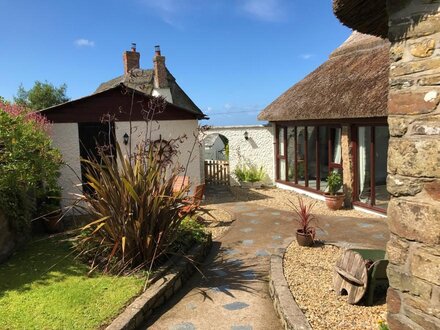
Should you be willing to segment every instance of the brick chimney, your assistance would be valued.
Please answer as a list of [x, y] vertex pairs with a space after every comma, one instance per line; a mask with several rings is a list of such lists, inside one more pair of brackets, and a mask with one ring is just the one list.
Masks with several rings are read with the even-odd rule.
[[139, 69], [140, 67], [140, 53], [136, 51], [136, 44], [132, 43], [130, 51], [126, 51], [123, 53], [124, 73], [125, 74], [127, 74], [130, 70], [135, 69]]
[[155, 54], [153, 59], [154, 67], [154, 86], [157, 90], [158, 89], [168, 88], [167, 71], [165, 64], [165, 57], [161, 55], [160, 46], [156, 45], [158, 46], [155, 46]]

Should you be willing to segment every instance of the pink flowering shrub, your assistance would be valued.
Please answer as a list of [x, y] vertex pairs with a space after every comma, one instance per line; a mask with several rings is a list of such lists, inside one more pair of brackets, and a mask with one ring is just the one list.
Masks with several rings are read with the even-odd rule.
[[61, 154], [51, 146], [51, 140], [48, 134], [50, 124], [40, 113], [33, 113], [19, 106], [0, 101], [0, 210], [7, 218], [12, 228], [21, 231], [27, 231], [32, 216], [38, 214], [38, 206], [37, 201], [43, 199], [48, 192], [58, 189], [57, 180], [61, 163]]

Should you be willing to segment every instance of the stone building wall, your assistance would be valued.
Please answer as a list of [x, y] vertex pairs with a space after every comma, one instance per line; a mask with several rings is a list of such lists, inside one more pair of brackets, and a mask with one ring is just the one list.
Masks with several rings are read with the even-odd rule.
[[389, 117], [390, 139], [388, 159], [388, 189], [392, 196], [388, 210], [389, 227], [392, 234], [387, 249], [390, 264], [388, 270], [390, 285], [387, 298], [388, 306], [388, 322], [391, 329], [440, 329], [440, 107], [440, 13], [438, 0], [407, 0], [405, 1], [388, 1], [388, 10], [390, 17], [389, 39], [392, 43], [390, 54], [392, 63], [390, 69]]

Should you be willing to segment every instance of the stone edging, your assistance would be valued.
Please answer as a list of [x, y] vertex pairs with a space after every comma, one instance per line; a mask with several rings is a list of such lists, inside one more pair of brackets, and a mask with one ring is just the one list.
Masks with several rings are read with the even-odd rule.
[[200, 264], [204, 259], [211, 249], [212, 243], [211, 234], [205, 243], [198, 245], [191, 249], [186, 258], [181, 257], [176, 260], [170, 260], [170, 270], [159, 279], [152, 284], [149, 288], [132, 302], [110, 325], [106, 327], [106, 330], [130, 330], [135, 329], [141, 325], [153, 312], [157, 308], [169, 299], [172, 295], [178, 291], [195, 270], [194, 263]]
[[271, 256], [270, 264], [269, 285], [269, 290], [271, 298], [272, 298], [274, 307], [277, 314], [281, 320], [284, 329], [289, 330], [310, 330], [312, 329], [308, 321], [296, 302], [290, 290], [287, 282], [284, 276], [283, 267], [283, 259], [286, 249], [278, 249], [276, 253]]

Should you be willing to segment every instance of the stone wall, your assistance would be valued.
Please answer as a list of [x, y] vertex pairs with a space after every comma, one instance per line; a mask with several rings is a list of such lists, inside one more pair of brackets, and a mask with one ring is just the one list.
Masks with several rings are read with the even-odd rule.
[[389, 38], [392, 43], [390, 54], [392, 63], [390, 70], [389, 117], [390, 139], [388, 159], [388, 189], [392, 196], [388, 210], [388, 216], [391, 235], [387, 248], [390, 263], [388, 270], [390, 285], [387, 298], [388, 306], [388, 322], [391, 329], [440, 329], [440, 107], [440, 16], [438, 0], [408, 0], [404, 1], [388, 1], [390, 20]]
[[353, 201], [352, 197], [354, 180], [353, 157], [351, 147], [351, 130], [349, 125], [342, 126], [341, 142], [341, 146], [343, 169], [343, 188], [345, 196], [345, 199], [344, 203], [345, 207], [351, 207]]
[[[208, 134], [218, 133], [226, 137], [229, 142], [229, 159], [231, 178], [231, 185], [239, 185], [238, 181], [233, 174], [236, 167], [241, 164], [251, 164], [263, 167], [267, 175], [264, 184], [274, 184], [275, 175], [274, 142], [274, 135], [273, 126], [267, 126], [259, 125], [257, 126], [214, 126], [205, 133]], [[248, 132], [248, 141], [244, 137], [244, 132]]]

